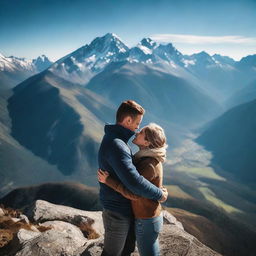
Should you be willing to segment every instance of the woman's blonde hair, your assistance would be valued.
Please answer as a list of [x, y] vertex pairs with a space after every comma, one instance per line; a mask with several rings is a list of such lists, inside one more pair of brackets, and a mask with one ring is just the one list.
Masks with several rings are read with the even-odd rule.
[[167, 148], [166, 140], [167, 142], [166, 138], [165, 133], [162, 127], [154, 123], [151, 123], [149, 124], [143, 128], [145, 132], [145, 139], [150, 143], [149, 148], [158, 148], [166, 146]]

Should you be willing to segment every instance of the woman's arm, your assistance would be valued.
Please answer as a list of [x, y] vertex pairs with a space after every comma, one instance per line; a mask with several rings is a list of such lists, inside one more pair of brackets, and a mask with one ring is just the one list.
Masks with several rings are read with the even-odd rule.
[[122, 183], [111, 177], [108, 172], [104, 171], [100, 169], [98, 171], [98, 178], [99, 182], [103, 183], [110, 187], [121, 194], [126, 198], [130, 200], [137, 200], [142, 197], [136, 195], [126, 188], [125, 187]]

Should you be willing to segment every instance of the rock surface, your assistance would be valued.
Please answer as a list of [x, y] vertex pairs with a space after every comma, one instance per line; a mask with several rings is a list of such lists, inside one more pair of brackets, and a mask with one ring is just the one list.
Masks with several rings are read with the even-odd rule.
[[[103, 248], [103, 240], [104, 230], [101, 211], [94, 212], [84, 211], [60, 205], [56, 205], [42, 200], [37, 200], [26, 212], [30, 220], [38, 224], [40, 228], [30, 230], [20, 229], [16, 235], [16, 239], [15, 243], [19, 251], [9, 253], [5, 251], [5, 256], [65, 256], [100, 256]], [[161, 256], [219, 256], [221, 255], [201, 243], [196, 238], [185, 231], [181, 223], [177, 221], [175, 217], [166, 211], [163, 211], [164, 221], [163, 229], [159, 237]], [[91, 232], [96, 232], [98, 236], [90, 236]], [[132, 256], [139, 256], [137, 249]], [[45, 227], [45, 231], [40, 229]], [[23, 215], [22, 220], [26, 219]]]
[[25, 212], [30, 219], [36, 222], [42, 222], [54, 220], [62, 220], [73, 224], [78, 225], [86, 223], [90, 223], [92, 227], [95, 231], [101, 235], [104, 234], [104, 229], [102, 219], [102, 211], [85, 211], [65, 206], [53, 204], [43, 200], [38, 200]]
[[16, 256], [33, 256], [38, 255], [42, 256], [57, 255], [69, 256], [73, 255], [77, 255], [76, 253], [77, 249], [81, 247], [86, 243], [87, 239], [83, 235], [81, 231], [75, 226], [71, 224], [60, 221], [56, 221], [52, 222], [48, 222], [47, 225], [53, 226], [53, 229], [43, 232], [38, 236], [32, 239], [28, 239], [23, 245], [22, 250], [17, 253]]
[[2, 208], [0, 208], [0, 216], [4, 216], [4, 212]]
[[39, 231], [37, 232], [29, 230], [24, 229], [20, 229], [18, 233], [17, 232], [17, 237], [19, 241], [19, 242], [21, 245], [25, 243], [26, 241], [31, 240], [41, 235], [41, 233]]
[[204, 245], [193, 236], [184, 231], [176, 226], [171, 224], [165, 224], [159, 238], [161, 251], [161, 256], [179, 256], [177, 255], [184, 256], [219, 256], [220, 254], [212, 250], [208, 247]]

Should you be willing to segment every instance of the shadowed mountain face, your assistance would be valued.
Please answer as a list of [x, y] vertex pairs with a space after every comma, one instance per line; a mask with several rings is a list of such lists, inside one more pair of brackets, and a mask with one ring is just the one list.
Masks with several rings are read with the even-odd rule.
[[222, 169], [233, 174], [237, 178], [246, 183], [256, 183], [256, 176], [255, 172], [256, 168], [256, 162], [255, 158], [256, 146], [255, 142], [256, 140], [256, 100], [254, 100], [233, 108], [225, 113], [220, 117], [213, 121], [206, 130], [197, 138], [197, 142], [205, 146], [205, 148], [213, 153], [213, 163]]
[[62, 100], [59, 94], [59, 90], [48, 83], [44, 79], [39, 79], [36, 83], [30, 84], [21, 90], [17, 87], [14, 94], [9, 100], [9, 112], [12, 119], [12, 135], [22, 144], [33, 151], [37, 155], [47, 160], [53, 164], [57, 164], [58, 168], [66, 174], [69, 174], [75, 166], [77, 161], [76, 156], [77, 155], [76, 146], [83, 129], [83, 127], [79, 120], [79, 115], [70, 107], [66, 104]]
[[181, 125], [192, 125], [206, 120], [217, 114], [220, 109], [217, 103], [207, 95], [200, 90], [200, 88], [186, 80], [174, 75], [170, 73], [163, 72], [150, 66], [138, 63], [131, 63], [123, 62], [121, 63], [115, 63], [109, 66], [104, 71], [97, 75], [87, 84], [86, 88], [87, 88], [98, 94], [103, 95], [117, 106], [124, 100], [128, 98], [133, 99], [141, 104], [153, 115], [160, 119]]
[[12, 95], [11, 91], [6, 90], [6, 91], [0, 93], [0, 160], [0, 197], [4, 195], [13, 189], [17, 187], [22, 186], [29, 184], [34, 184], [38, 183], [54, 181], [58, 181], [67, 179], [55, 166], [50, 164], [45, 160], [37, 156], [30, 151], [24, 147], [16, 140], [11, 136], [11, 120], [8, 113], [7, 104], [8, 104], [7, 99]]
[[102, 121], [97, 118], [111, 114], [110, 107], [104, 104], [100, 98], [88, 92], [84, 88], [75, 86], [60, 78], [56, 78], [49, 72], [43, 72], [25, 81], [15, 88], [13, 96], [9, 99], [9, 103], [8, 107], [10, 116], [12, 120], [12, 134], [14, 138], [38, 156], [57, 166], [60, 171], [65, 175], [69, 175], [77, 171], [82, 171], [89, 174], [93, 168], [95, 169], [97, 165], [97, 150], [102, 133], [103, 126]]

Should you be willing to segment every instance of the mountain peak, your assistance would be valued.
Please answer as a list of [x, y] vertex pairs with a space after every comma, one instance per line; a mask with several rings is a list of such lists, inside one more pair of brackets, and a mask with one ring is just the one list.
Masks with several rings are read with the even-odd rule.
[[227, 56], [224, 56], [219, 54], [216, 54], [212, 55], [212, 58], [217, 61], [221, 63], [226, 63], [232, 65], [235, 63], [235, 60]]
[[248, 66], [254, 66], [255, 68], [256, 64], [256, 54], [252, 55], [249, 55], [245, 57], [244, 57], [239, 61], [239, 65]]
[[169, 53], [178, 52], [176, 53], [180, 54], [176, 48], [174, 47], [172, 43], [167, 43], [169, 44], [161, 44], [157, 47], [160, 49]]
[[200, 52], [196, 54], [193, 54], [193, 55], [201, 57], [211, 57], [207, 52], [203, 51]]
[[35, 59], [32, 60], [33, 63], [39, 72], [40, 72], [48, 68], [52, 63], [48, 58], [48, 57], [44, 55], [41, 55], [39, 56]]
[[45, 55], [44, 54], [39, 56], [35, 59], [32, 60], [34, 61], [49, 61], [49, 58]]
[[204, 51], [200, 51], [202, 52], [196, 53], [191, 55], [191, 57], [195, 58], [197, 61], [201, 62], [205, 62], [205, 61], [209, 63], [215, 63], [215, 62], [211, 56], [206, 52]]
[[111, 38], [122, 41], [120, 37], [119, 37], [114, 33], [108, 33], [103, 36], [103, 37], [107, 38]]
[[109, 51], [117, 53], [120, 52], [125, 52], [129, 49], [128, 46], [126, 46], [118, 36], [113, 33], [108, 33], [104, 35], [105, 36], [95, 38], [92, 42], [91, 41], [90, 47], [101, 53], [106, 52], [104, 51]]
[[150, 49], [154, 49], [157, 45], [157, 43], [150, 38], [143, 38], [140, 43], [142, 45]]

